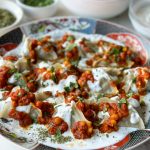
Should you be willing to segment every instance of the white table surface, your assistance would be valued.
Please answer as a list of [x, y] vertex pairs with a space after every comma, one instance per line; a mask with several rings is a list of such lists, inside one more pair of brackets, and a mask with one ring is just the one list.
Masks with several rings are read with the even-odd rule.
[[[134, 30], [128, 17], [128, 11], [125, 12], [119, 16], [118, 16], [114, 18], [108, 20], [122, 25], [123, 25], [133, 30]], [[19, 147], [14, 144], [9, 142], [4, 138], [0, 135], [0, 150], [24, 150], [24, 149]], [[56, 14], [54, 15], [57, 16], [74, 16], [74, 14], [73, 14], [66, 9], [65, 8], [60, 2], [59, 7], [59, 8]], [[134, 150], [150, 150], [150, 141], [149, 141]], [[25, 16], [24, 17], [21, 23], [22, 24], [32, 20], [32, 19]]]

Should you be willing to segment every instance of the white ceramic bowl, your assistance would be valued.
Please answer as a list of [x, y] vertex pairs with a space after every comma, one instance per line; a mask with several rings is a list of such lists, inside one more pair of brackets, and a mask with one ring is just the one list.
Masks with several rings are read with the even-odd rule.
[[[131, 0], [130, 2], [129, 13], [129, 17], [131, 21], [132, 24], [137, 31], [145, 36], [150, 39], [150, 0]], [[144, 6], [148, 7], [149, 11], [144, 8]], [[146, 12], [146, 13], [144, 16], [143, 11], [144, 9]], [[143, 19], [146, 17], [146, 19], [148, 22], [147, 24], [146, 21]], [[138, 14], [135, 12], [139, 12], [140, 12], [140, 16], [139, 17], [139, 13]]]
[[86, 17], [93, 17], [97, 18], [106, 19], [111, 18], [120, 14], [127, 9], [127, 8], [129, 4], [129, 0], [62, 0], [63, 3], [66, 7], [68, 9], [75, 14], [78, 15]]
[[4, 34], [9, 31], [15, 27], [19, 24], [23, 17], [23, 12], [21, 8], [13, 2], [8, 0], [0, 0], [0, 8], [5, 9], [9, 11], [16, 17], [16, 21], [12, 24], [6, 27], [2, 28], [0, 28], [0, 36]]
[[54, 3], [51, 4], [47, 6], [39, 7], [34, 7], [26, 5], [22, 3], [22, 0], [16, 0], [16, 3], [23, 9], [27, 16], [28, 16], [35, 19], [39, 19], [46, 18], [52, 16], [56, 13], [58, 6], [58, 0], [54, 0]]

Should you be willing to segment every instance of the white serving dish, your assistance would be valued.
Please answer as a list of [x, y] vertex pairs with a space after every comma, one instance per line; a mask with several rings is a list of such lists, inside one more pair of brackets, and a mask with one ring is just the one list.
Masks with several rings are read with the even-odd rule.
[[26, 5], [21, 2], [23, 0], [16, 0], [16, 3], [23, 9], [27, 16], [28, 16], [35, 19], [39, 19], [46, 18], [52, 16], [56, 13], [58, 6], [58, 0], [54, 0], [54, 3], [51, 4], [47, 6], [37, 7], [30, 6]]
[[23, 12], [21, 8], [13, 2], [8, 0], [0, 0], [0, 8], [5, 9], [9, 11], [16, 17], [16, 21], [12, 24], [6, 27], [2, 28], [0, 28], [0, 37], [3, 33], [4, 34], [12, 29], [17, 25], [19, 24], [23, 17]]
[[66, 7], [68, 9], [72, 12], [77, 15], [88, 17], [93, 17], [97, 18], [106, 19], [111, 18], [120, 14], [125, 11], [128, 7], [129, 3], [129, 0], [74, 0], [76, 1], [68, 0], [62, 0], [63, 3]]
[[[149, 11], [145, 10], [148, 13], [144, 15], [144, 13], [142, 16], [143, 10], [140, 9], [146, 9], [142, 7], [146, 7], [145, 6], [149, 8], [150, 8], [150, 0], [131, 0], [130, 2], [129, 13], [129, 17], [131, 21], [132, 24], [137, 31], [145, 36], [150, 39], [150, 9]], [[143, 18], [146, 17], [146, 19], [148, 22], [146, 23], [145, 19]], [[140, 17], [139, 14], [137, 16], [137, 12], [140, 13]]]

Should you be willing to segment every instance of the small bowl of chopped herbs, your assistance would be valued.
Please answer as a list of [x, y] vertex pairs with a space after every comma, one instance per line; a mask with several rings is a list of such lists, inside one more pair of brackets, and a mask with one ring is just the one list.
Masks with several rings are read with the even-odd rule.
[[56, 13], [58, 6], [58, 0], [16, 0], [17, 4], [23, 9], [27, 16], [28, 16], [35, 19], [40, 19], [52, 16]]
[[0, 1], [0, 36], [4, 34], [9, 31], [17, 25], [18, 25], [20, 21], [21, 21], [23, 17], [23, 13], [22, 9], [13, 2], [12, 2], [8, 0], [2, 0], [4, 1]]

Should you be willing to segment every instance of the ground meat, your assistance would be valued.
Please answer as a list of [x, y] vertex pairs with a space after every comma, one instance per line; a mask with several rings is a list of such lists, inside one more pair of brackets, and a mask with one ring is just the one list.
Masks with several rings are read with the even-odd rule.
[[35, 106], [41, 110], [42, 112], [42, 117], [40, 117], [38, 118], [38, 122], [41, 124], [47, 124], [51, 118], [54, 112], [54, 106], [51, 104], [47, 102], [37, 101], [36, 100]]
[[19, 112], [14, 109], [12, 109], [9, 113], [9, 117], [19, 121], [19, 125], [22, 127], [27, 127], [33, 123], [33, 121], [31, 117], [29, 116], [30, 115], [24, 112]]
[[27, 105], [31, 103], [34, 103], [35, 99], [35, 95], [33, 93], [29, 92], [25, 91], [27, 90], [21, 89], [16, 90], [15, 92], [11, 92], [10, 96], [12, 101], [13, 101], [13, 105], [14, 107]]
[[90, 81], [94, 82], [94, 78], [92, 73], [90, 72], [92, 71], [85, 71], [85, 73], [84, 71], [78, 81], [78, 85], [79, 83], [80, 87], [84, 87], [87, 83], [88, 80], [92, 80]]
[[99, 130], [101, 131], [99, 132], [106, 133], [106, 132], [109, 133], [115, 131], [119, 130], [118, 129], [118, 122], [129, 115], [129, 113], [128, 109], [127, 104], [121, 104], [121, 106], [117, 106], [119, 105], [115, 103], [101, 103], [100, 105], [100, 109], [102, 112], [105, 108], [107, 110], [110, 116], [110, 117], [101, 124]]
[[98, 118], [97, 114], [99, 111], [99, 105], [95, 103], [88, 104], [88, 103], [83, 102], [79, 101], [77, 104], [77, 106], [83, 113], [87, 120], [91, 121], [93, 123], [98, 120]]
[[76, 139], [84, 139], [91, 138], [91, 137], [93, 133], [93, 128], [91, 122], [81, 121], [77, 121], [79, 122], [75, 122], [73, 125], [71, 130], [73, 134]]
[[53, 117], [55, 118], [51, 118], [49, 122], [48, 130], [50, 135], [55, 135], [56, 134], [58, 130], [62, 133], [63, 133], [68, 130], [68, 125], [62, 118], [58, 117]]
[[0, 67], [0, 88], [4, 88], [7, 84], [8, 79], [11, 75], [11, 73], [9, 73], [10, 68], [5, 66], [1, 66], [3, 67]]

